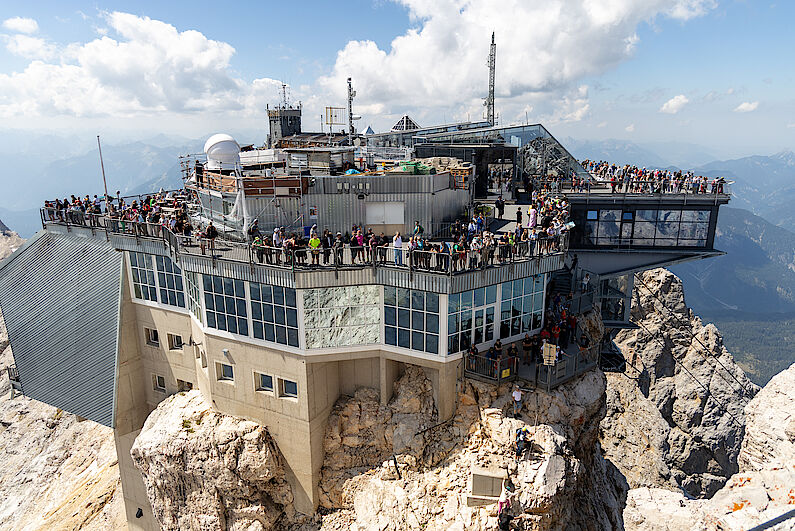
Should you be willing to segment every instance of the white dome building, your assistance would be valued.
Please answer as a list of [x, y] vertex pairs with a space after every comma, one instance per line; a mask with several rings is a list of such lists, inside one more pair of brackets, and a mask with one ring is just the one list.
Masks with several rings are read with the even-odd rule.
[[234, 169], [240, 161], [240, 146], [233, 137], [227, 134], [219, 133], [211, 136], [206, 142], [204, 146], [204, 151], [207, 158], [207, 163], [205, 168], [209, 170]]

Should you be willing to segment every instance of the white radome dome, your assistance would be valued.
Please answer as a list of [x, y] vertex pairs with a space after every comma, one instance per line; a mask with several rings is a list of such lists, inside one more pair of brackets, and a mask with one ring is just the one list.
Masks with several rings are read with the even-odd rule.
[[204, 151], [207, 157], [207, 169], [213, 170], [224, 169], [232, 169], [236, 164], [240, 162], [240, 146], [232, 136], [222, 133], [211, 135], [204, 145]]

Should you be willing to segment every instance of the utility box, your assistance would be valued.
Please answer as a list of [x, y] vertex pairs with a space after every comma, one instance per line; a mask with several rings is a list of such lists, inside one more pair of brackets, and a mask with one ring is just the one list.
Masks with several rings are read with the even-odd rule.
[[492, 504], [498, 501], [502, 488], [502, 483], [508, 476], [506, 470], [498, 467], [473, 467], [471, 472], [469, 484], [469, 493], [467, 497], [467, 506], [471, 507]]

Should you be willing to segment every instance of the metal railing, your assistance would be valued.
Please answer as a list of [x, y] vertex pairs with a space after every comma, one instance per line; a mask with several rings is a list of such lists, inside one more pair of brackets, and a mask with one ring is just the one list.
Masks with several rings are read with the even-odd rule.
[[600, 344], [585, 346], [578, 346], [576, 352], [572, 354], [568, 353], [564, 350], [561, 350], [560, 355], [553, 365], [537, 364], [536, 368], [534, 385], [537, 387], [545, 387], [549, 390], [556, 387], [577, 376], [584, 373], [598, 365], [599, 361], [599, 354]]
[[495, 382], [499, 385], [501, 382], [514, 380], [518, 374], [518, 357], [513, 356], [501, 359], [492, 359], [484, 356], [465, 354], [464, 359], [464, 370], [466, 375], [479, 377]]
[[65, 215], [44, 207], [40, 211], [43, 228], [48, 224], [86, 227], [106, 234], [122, 234], [138, 238], [160, 239], [178, 261], [181, 254], [206, 255], [213, 259], [223, 259], [257, 265], [305, 270], [375, 267], [393, 267], [451, 275], [527, 261], [562, 252], [567, 249], [568, 233], [564, 233], [555, 238], [487, 246], [477, 250], [454, 251], [450, 243], [445, 247], [439, 242], [431, 242], [432, 250], [411, 249], [407, 247], [395, 248], [392, 243], [376, 247], [341, 244], [315, 250], [303, 248], [275, 247], [204, 237], [202, 233], [180, 234], [174, 232], [165, 224], [134, 221], [119, 217], [73, 211]]

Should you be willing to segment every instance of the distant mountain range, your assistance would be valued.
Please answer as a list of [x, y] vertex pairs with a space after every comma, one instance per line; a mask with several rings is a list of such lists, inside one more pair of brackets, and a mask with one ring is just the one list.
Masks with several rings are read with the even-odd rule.
[[717, 258], [683, 264], [670, 268], [684, 280], [688, 304], [704, 314], [735, 312], [754, 314], [795, 313], [795, 233], [777, 226], [746, 210], [723, 206], [720, 211], [715, 246], [728, 254]]

